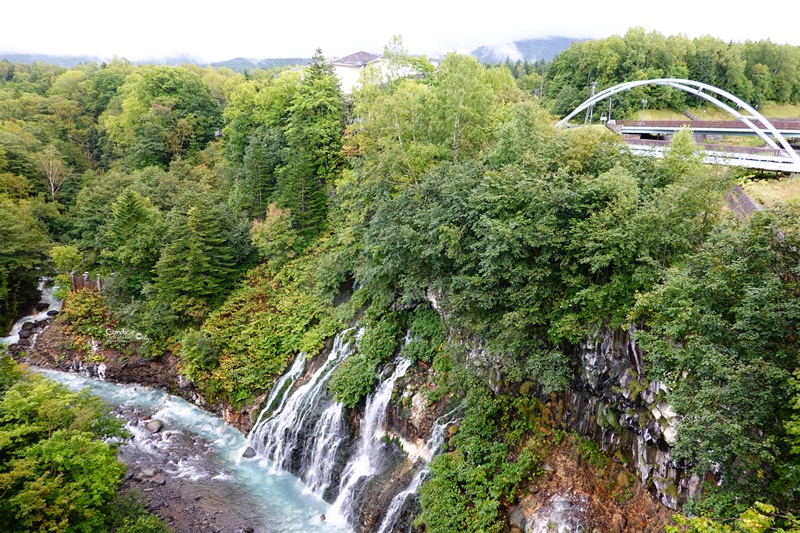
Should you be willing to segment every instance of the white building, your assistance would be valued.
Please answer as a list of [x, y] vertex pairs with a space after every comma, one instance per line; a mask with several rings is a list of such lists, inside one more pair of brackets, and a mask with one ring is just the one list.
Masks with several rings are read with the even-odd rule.
[[340, 81], [342, 91], [346, 94], [352, 93], [354, 89], [358, 87], [361, 74], [363, 69], [372, 64], [378, 64], [385, 61], [381, 56], [362, 51], [343, 57], [330, 59], [336, 74]]

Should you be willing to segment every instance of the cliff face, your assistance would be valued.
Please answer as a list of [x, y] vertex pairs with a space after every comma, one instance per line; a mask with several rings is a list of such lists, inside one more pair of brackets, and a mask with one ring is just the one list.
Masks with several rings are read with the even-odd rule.
[[637, 472], [643, 485], [651, 487], [660, 501], [670, 509], [678, 509], [697, 491], [702, 480], [698, 475], [690, 473], [685, 465], [676, 463], [670, 457], [671, 448], [676, 444], [678, 417], [665, 400], [667, 389], [663, 383], [648, 378], [643, 362], [643, 355], [628, 331], [613, 331], [605, 330], [577, 347], [573, 355], [578, 364], [571, 389], [557, 402], [558, 418], [560, 423], [591, 439], [614, 459]]
[[[521, 392], [538, 395], [548, 408], [552, 425], [586, 436], [610, 456], [625, 475], [615, 474], [615, 480], [626, 479], [626, 493], [643, 501], [653, 496], [669, 509], [678, 509], [698, 489], [701, 479], [670, 459], [670, 448], [675, 444], [677, 416], [665, 401], [665, 385], [647, 378], [642, 355], [628, 331], [604, 331], [599, 333], [573, 350], [574, 369], [571, 387], [565, 394], [545, 396], [530, 383], [522, 385]], [[427, 375], [424, 367], [414, 367], [398, 379], [387, 407], [386, 430], [380, 442], [376, 473], [358, 484], [353, 501], [355, 529], [360, 532], [377, 532], [384, 522], [394, 499], [409, 488], [431, 457], [430, 443], [437, 419], [452, 407], [445, 402], [428, 404], [424, 392]], [[153, 362], [114, 354], [100, 346], [94, 358], [68, 348], [69, 342], [56, 325], [43, 331], [27, 361], [37, 364], [84, 373], [112, 381], [153, 385], [174, 392], [207, 409], [222, 414], [226, 421], [247, 432], [255, 421], [265, 398], [259, 398], [248, 408], [234, 409], [226, 405], [211, 405], [178, 373], [176, 357], [167, 355]], [[602, 501], [593, 507], [593, 483], [548, 483], [548, 480], [577, 479], [574, 473], [585, 470], [580, 461], [570, 466], [566, 460], [548, 459], [545, 477], [533, 484], [509, 510], [509, 525], [520, 531], [538, 531], [539, 524], [562, 520], [567, 532], [569, 524], [585, 526], [599, 523], [593, 516], [602, 514]], [[360, 436], [364, 417], [364, 401], [346, 415], [347, 427], [333, 473], [333, 483], [325, 498], [335, 500], [339, 478]], [[469, 360], [497, 391], [507, 388], [496, 363], [473, 338], [463, 341], [470, 350]], [[407, 497], [394, 512], [394, 526], [384, 531], [407, 531], [420, 510], [415, 497]], [[624, 525], [639, 523], [623, 509], [600, 522], [614, 529], [631, 530]], [[301, 450], [313, 446], [315, 435], [304, 431], [297, 445]], [[308, 374], [321, 365], [323, 355], [309, 363]], [[639, 503], [637, 509], [647, 508], [650, 516], [658, 511], [649, 504]], [[300, 470], [300, 461], [293, 463]]]

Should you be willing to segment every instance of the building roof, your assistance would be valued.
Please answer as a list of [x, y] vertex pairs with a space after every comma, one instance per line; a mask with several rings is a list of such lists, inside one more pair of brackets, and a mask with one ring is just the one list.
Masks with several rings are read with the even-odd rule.
[[338, 66], [353, 66], [362, 67], [381, 58], [382, 56], [362, 51], [361, 51], [339, 58], [335, 58], [331, 60], [331, 64]]

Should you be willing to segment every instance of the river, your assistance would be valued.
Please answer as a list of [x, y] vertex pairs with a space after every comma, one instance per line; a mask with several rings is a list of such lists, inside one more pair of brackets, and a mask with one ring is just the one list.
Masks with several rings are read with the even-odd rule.
[[[126, 417], [133, 438], [120, 445], [120, 457], [136, 475], [157, 484], [172, 484], [177, 495], [186, 496], [175, 504], [185, 506], [187, 500], [211, 518], [210, 530], [235, 533], [252, 529], [256, 533], [291, 532], [350, 532], [347, 526], [330, 524], [324, 517], [331, 506], [312, 493], [297, 477], [275, 468], [269, 460], [261, 458], [243, 459], [242, 455], [249, 445], [245, 436], [215, 416], [201, 410], [180, 398], [149, 387], [120, 385], [84, 377], [80, 375], [43, 369], [36, 370], [76, 391], [89, 386], [92, 393], [108, 402], [119, 416]], [[161, 431], [153, 433], [145, 428], [147, 418], [160, 420], [165, 424]]]

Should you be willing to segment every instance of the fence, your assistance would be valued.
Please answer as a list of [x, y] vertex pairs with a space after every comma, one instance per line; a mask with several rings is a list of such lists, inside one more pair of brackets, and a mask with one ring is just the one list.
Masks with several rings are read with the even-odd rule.
[[104, 284], [104, 281], [98, 273], [96, 279], [90, 279], [88, 271], [81, 276], [79, 276], [74, 273], [71, 274], [72, 282], [72, 290], [74, 291], [83, 289], [84, 290], [101, 290]]

